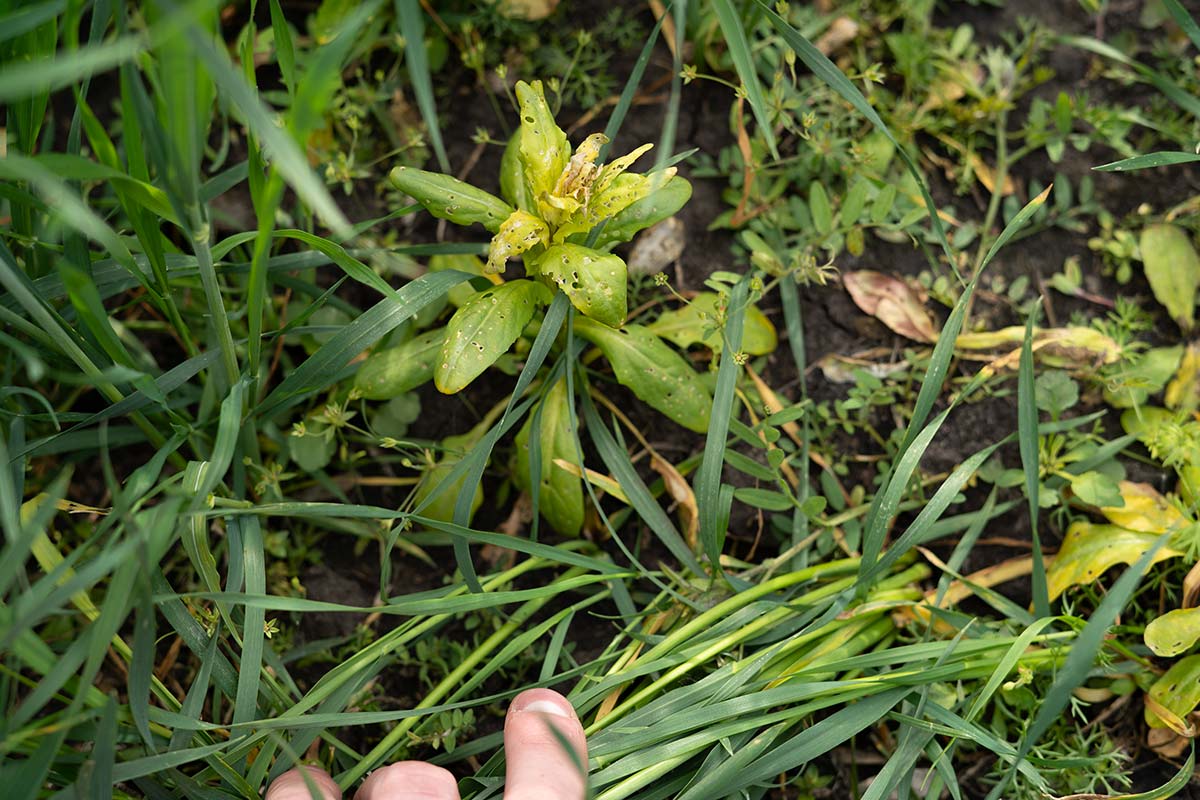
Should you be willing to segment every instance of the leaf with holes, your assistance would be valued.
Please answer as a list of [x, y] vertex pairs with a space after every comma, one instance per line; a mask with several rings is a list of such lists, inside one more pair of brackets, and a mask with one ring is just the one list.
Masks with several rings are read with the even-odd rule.
[[532, 198], [539, 198], [552, 192], [559, 177], [568, 164], [571, 154], [566, 135], [557, 125], [546, 101], [541, 82], [536, 80], [531, 84], [520, 81], [515, 85], [516, 94], [520, 108], [521, 122], [518, 132], [518, 157], [521, 165], [523, 178]]
[[[541, 403], [539, 442], [540, 448], [539, 511], [558, 533], [567, 536], [578, 536], [582, 527], [584, 514], [583, 490], [580, 478], [555, 463], [557, 458], [573, 463], [576, 459], [575, 435], [571, 427], [570, 402], [565, 378], [561, 378], [547, 392]], [[516, 437], [517, 458], [516, 483], [525, 491], [531, 490], [532, 478], [529, 450], [535, 414], [532, 413]]]
[[[1157, 534], [1132, 531], [1114, 525], [1094, 524], [1080, 520], [1070, 526], [1061, 548], [1047, 572], [1048, 597], [1053, 600], [1069, 587], [1091, 583], [1116, 564], [1133, 564], [1159, 539]], [[1182, 552], [1169, 546], [1163, 546], [1154, 555], [1154, 563], [1181, 556]]]
[[449, 395], [460, 391], [504, 354], [512, 345], [532, 318], [537, 306], [550, 302], [549, 290], [533, 280], [516, 280], [482, 291], [457, 311], [448, 324], [446, 337], [441, 350], [441, 357], [434, 369], [434, 381], [439, 391]]
[[568, 296], [575, 308], [587, 316], [612, 328], [620, 327], [624, 323], [627, 311], [626, 285], [627, 273], [625, 262], [616, 255], [604, 254], [590, 248], [572, 244], [562, 244], [550, 247], [537, 261], [535, 267], [540, 273], [554, 282]]
[[866, 313], [877, 318], [896, 333], [916, 341], [931, 343], [937, 339], [937, 330], [932, 318], [915, 292], [904, 281], [870, 269], [846, 273], [843, 277], [843, 283], [857, 306]]
[[[690, 303], [681, 308], [665, 312], [647, 328], [683, 349], [695, 344], [704, 344], [716, 354], [721, 350], [723, 338], [717, 324], [720, 317], [718, 305], [721, 296], [712, 292], [703, 292], [694, 297]], [[773, 324], [755, 305], [749, 305], [744, 316], [742, 352], [751, 355], [764, 355], [774, 351], [777, 345], [777, 335]]]
[[435, 217], [463, 225], [468, 225], [478, 222], [491, 232], [496, 233], [502, 224], [513, 212], [513, 208], [502, 200], [489, 193], [447, 175], [402, 166], [393, 169], [389, 176], [392, 183], [400, 190], [411, 196]]
[[504, 222], [491, 242], [485, 272], [489, 274], [498, 274], [504, 272], [508, 260], [538, 246], [548, 245], [549, 231], [543, 220], [521, 210], [515, 210]]
[[423, 333], [398, 346], [368, 356], [355, 376], [354, 385], [364, 398], [371, 400], [385, 400], [397, 397], [427, 382], [433, 377], [434, 369], [446, 337], [447, 328], [442, 327]]
[[1174, 657], [1191, 648], [1200, 638], [1200, 608], [1189, 608], [1172, 610], [1156, 618], [1147, 625], [1144, 631], [1144, 639], [1147, 646], [1159, 657]]
[[1170, 315], [1185, 332], [1191, 330], [1194, 325], [1197, 289], [1200, 285], [1200, 260], [1186, 231], [1178, 226], [1166, 223], [1149, 225], [1141, 233], [1139, 248], [1143, 260], [1145, 273], [1155, 297], [1167, 310]]
[[[599, 249], [604, 250], [621, 243], [629, 241], [639, 232], [676, 214], [690, 199], [692, 192], [691, 183], [675, 174], [643, 197], [627, 206], [613, 216], [604, 227], [595, 245]], [[652, 173], [646, 177], [654, 182], [659, 179]]]
[[707, 430], [712, 404], [712, 399], [699, 376], [683, 358], [660, 338], [643, 326], [632, 324], [616, 330], [583, 317], [575, 321], [576, 332], [601, 350], [612, 366], [618, 382], [632, 390], [637, 397], [682, 426], [701, 433]]

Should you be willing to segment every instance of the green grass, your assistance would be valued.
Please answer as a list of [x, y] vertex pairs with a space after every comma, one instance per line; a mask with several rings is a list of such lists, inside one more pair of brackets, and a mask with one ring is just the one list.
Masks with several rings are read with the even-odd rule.
[[[588, 729], [592, 797], [602, 799], [763, 797], [788, 783], [828, 777], [868, 800], [889, 797], [925, 768], [931, 789], [962, 798], [968, 768], [983, 758], [995, 779], [990, 797], [1068, 790], [1057, 781], [1067, 766], [1101, 770], [1098, 754], [1045, 755], [1069, 739], [1077, 689], [1109, 687], [1127, 675], [1144, 691], [1157, 675], [1137, 632], [1139, 584], [1172, 536], [1165, 532], [1121, 573], [1052, 604], [1041, 547], [1047, 530], [1064, 527], [1038, 503], [1135, 448], [1136, 434], [1108, 438], [1050, 473], [1045, 437], [1082, 430], [1098, 417], [1041, 420], [1034, 315], [1028, 314], [1014, 379], [978, 369], [955, 343], [979, 325], [974, 309], [996, 257], [1021, 236], [1046, 229], [1048, 189], [1019, 204], [995, 188], [976, 241], [942, 220], [909, 130], [810, 41], [828, 20], [786, 19], [765, 3], [669, 3], [678, 51], [719, 45], [755, 119], [753, 147], [765, 177], [787, 166], [785, 128], [775, 126], [782, 58], [806, 67], [845, 108], [892, 143], [900, 160], [891, 180], [914, 189], [912, 220], [880, 230], [936, 246], [929, 266], [954, 289], [937, 342], [911, 350], [904, 390], [868, 480], [849, 501], [839, 493], [848, 461], [819, 465], [839, 429], [818, 414], [809, 390], [799, 261], [777, 274], [751, 265], [728, 281], [705, 441], [673, 466], [691, 481], [699, 525], [693, 545], [666, 499], [677, 496], [599, 402], [607, 386], [576, 333], [576, 309], [559, 293], [510, 376], [489, 424], [423, 502], [388, 503], [373, 486], [412, 487], [426, 457], [447, 455], [421, 432], [441, 409], [427, 406], [405, 436], [377, 436], [372, 408], [348, 392], [361, 354], [396, 343], [442, 311], [447, 292], [476, 276], [456, 270], [426, 271], [414, 258], [487, 252], [475, 241], [401, 242], [392, 223], [417, 209], [403, 204], [375, 219], [354, 220], [308, 157], [356, 71], [387, 49], [415, 103], [439, 167], [451, 172], [442, 81], [452, 74], [438, 48], [459, 46], [461, 11], [433, 20], [415, 0], [357, 5], [320, 46], [283, 4], [270, 0], [267, 29], [250, 22], [234, 38], [212, 4], [90, 5], [45, 2], [0, 14], [0, 100], [7, 110], [0, 173], [0, 532], [0, 777], [12, 798], [85, 796], [252, 798], [300, 759], [320, 762], [348, 792], [369, 771], [403, 756], [429, 757], [463, 772], [465, 797], [497, 797], [503, 769], [499, 734], [475, 736], [473, 726], [530, 685], [567, 691]], [[460, 491], [446, 520], [431, 511], [453, 486], [487, 482], [492, 513], [512, 505], [493, 479], [506, 468], [513, 432], [530, 414], [539, 441], [540, 400], [560, 376], [567, 380], [575, 466], [613, 477], [629, 502], [622, 504], [585, 480], [598, 539], [563, 540], [535, 521], [531, 536], [472, 528], [472, 492]], [[796, 383], [790, 411], [754, 401], [743, 349], [752, 299], [777, 293]], [[963, 571], [980, 537], [1008, 535], [996, 520], [1024, 505], [1031, 520], [1031, 609]], [[1015, 398], [1017, 430], [991, 430], [943, 474], [931, 476], [924, 459], [941, 432], [968, 404], [1005, 392]], [[376, 604], [309, 599], [299, 583], [308, 567], [355, 560], [381, 575]], [[760, 497], [768, 542], [751, 558], [729, 535], [738, 466], [789, 491]], [[612, 138], [640, 111], [637, 99], [665, 53], [665, 19], [648, 29], [604, 130]], [[1122, 64], [1194, 115], [1197, 100], [1170, 76], [1093, 39], [1069, 43]], [[664, 104], [659, 166], [678, 157], [683, 61], [676, 56]], [[293, 434], [341, 412], [323, 465], [301, 469]], [[325, 642], [296, 644], [303, 622], [325, 615], [371, 615], [372, 622]], [[1193, 155], [1161, 151], [1098, 167], [1118, 171], [1187, 163]], [[985, 475], [1011, 444], [1021, 454], [1015, 493]], [[835, 765], [880, 743], [886, 761], [837, 775]], [[223, 211], [229, 200], [249, 205], [254, 224], [231, 231]], [[1145, 799], [1181, 792], [1195, 764], [1190, 755], [1177, 775]], [[1166, 8], [1194, 43], [1196, 26], [1172, 0]], [[1024, 691], [1037, 700], [1024, 725], [1011, 718]], [[404, 581], [428, 572], [433, 587], [414, 592]], [[890, 181], [862, 168], [874, 194]], [[534, 445], [528, 461], [535, 477], [545, 456]], [[954, 542], [944, 563], [929, 547]], [[742, 168], [727, 168], [733, 196]], [[811, 198], [808, 184], [782, 190]]]

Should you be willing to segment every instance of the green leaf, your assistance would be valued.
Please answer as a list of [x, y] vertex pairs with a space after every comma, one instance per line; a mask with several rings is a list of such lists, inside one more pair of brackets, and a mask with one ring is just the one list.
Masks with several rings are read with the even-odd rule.
[[1135, 363], [1113, 376], [1104, 390], [1104, 399], [1107, 404], [1116, 408], [1133, 408], [1145, 405], [1150, 395], [1160, 392], [1175, 373], [1180, 363], [1184, 350], [1182, 344], [1171, 347], [1152, 348], [1144, 352]]
[[1144, 639], [1147, 646], [1159, 657], [1174, 657], [1191, 648], [1200, 637], [1200, 608], [1173, 609], [1156, 618], [1147, 625], [1144, 631]]
[[613, 328], [619, 327], [624, 323], [627, 311], [627, 272], [625, 262], [616, 255], [604, 254], [590, 248], [573, 244], [562, 244], [550, 247], [536, 262], [535, 268], [552, 281], [568, 296], [575, 308], [588, 317]]
[[409, 167], [401, 166], [392, 170], [389, 176], [392, 183], [400, 190], [411, 196], [435, 217], [463, 225], [479, 223], [492, 233], [496, 233], [513, 212], [513, 207], [491, 194], [450, 176]]
[[708, 425], [712, 401], [699, 376], [685, 360], [661, 339], [643, 326], [630, 324], [618, 331], [582, 316], [575, 321], [575, 331], [601, 350], [612, 365], [618, 382], [632, 390], [636, 396], [674, 421], [693, 431], [704, 432]]
[[540, 459], [538, 504], [540, 512], [561, 535], [577, 537], [582, 527], [584, 514], [583, 491], [581, 479], [554, 463], [556, 459], [576, 461], [575, 433], [572, 427], [566, 381], [564, 377], [559, 379], [547, 392], [541, 403], [540, 415], [533, 413], [516, 436], [517, 468], [514, 478], [522, 489], [530, 491], [532, 487], [530, 444], [536, 418], [539, 432]]
[[445, 172], [451, 171], [443, 142], [437, 115], [424, 30], [424, 21], [418, 0], [396, 0], [396, 16], [405, 45], [405, 66], [425, 125], [440, 168]]
[[[1050, 600], [1054, 599], [1071, 586], [1091, 583], [1116, 564], [1132, 564], [1157, 543], [1160, 534], [1131, 531], [1114, 525], [1094, 524], [1080, 520], [1070, 526], [1061, 548], [1047, 572], [1047, 588]], [[1152, 563], [1181, 556], [1183, 552], [1164, 546], [1155, 553]]]
[[537, 209], [536, 199], [533, 195], [526, 179], [523, 164], [520, 158], [520, 132], [509, 138], [502, 157], [500, 171], [500, 186], [502, 197], [509, 203], [521, 210], [531, 213], [536, 213]]
[[792, 500], [786, 495], [777, 491], [755, 488], [736, 488], [733, 495], [735, 499], [754, 507], [777, 512], [791, 510], [794, 506]]
[[[695, 296], [687, 306], [665, 312], [647, 327], [657, 335], [668, 340], [683, 349], [695, 344], [704, 344], [716, 354], [720, 352], [722, 344], [721, 331], [716, 327], [719, 317], [717, 308], [720, 297], [717, 293], [704, 292]], [[777, 335], [774, 325], [755, 305], [747, 305], [743, 329], [742, 352], [751, 355], [763, 355], [773, 352], [777, 345]]]
[[1098, 507], [1120, 507], [1125, 504], [1117, 482], [1111, 478], [1097, 471], [1088, 471], [1071, 478], [1071, 488], [1076, 497], [1086, 504]]
[[1079, 399], [1078, 386], [1065, 370], [1047, 370], [1037, 377], [1034, 383], [1034, 391], [1037, 408], [1048, 413], [1056, 420], [1065, 411], [1076, 405]]
[[531, 319], [538, 305], [549, 302], [548, 292], [544, 286], [532, 280], [516, 280], [480, 292], [456, 312], [449, 322], [439, 361], [435, 364], [434, 379], [438, 390], [449, 395], [460, 391], [491, 365], [512, 346]]
[[1185, 332], [1190, 331], [1194, 326], [1197, 289], [1200, 285], [1200, 261], [1188, 235], [1181, 227], [1164, 223], [1149, 225], [1142, 231], [1139, 246], [1147, 279], [1156, 298]]
[[[1181, 720], [1185, 720], [1200, 704], [1200, 654], [1186, 657], [1173, 664], [1148, 690], [1148, 695]], [[1145, 709], [1145, 719], [1150, 728], [1159, 728], [1168, 727], [1168, 723], [1156, 714], [1148, 704]]]
[[312, 472], [323, 468], [328, 464], [336, 448], [334, 437], [317, 434], [311, 434], [302, 436], [289, 436], [287, 440], [289, 454], [299, 467], [307, 472]]
[[[424, 472], [414, 494], [414, 507], [421, 508], [421, 515], [427, 518], [447, 523], [453, 522], [456, 505], [460, 495], [465, 491], [469, 474], [464, 471], [450, 485], [446, 485], [454, 469], [462, 459], [462, 455], [471, 445], [461, 443], [461, 437], [448, 437], [443, 443], [449, 453], [434, 466]], [[476, 482], [469, 509], [467, 525], [484, 500], [482, 486]], [[428, 505], [421, 506], [428, 500]]]
[[832, 231], [833, 225], [832, 211], [827, 193], [820, 182], [814, 181], [810, 184], [809, 195], [809, 205], [813, 220], [814, 226], [820, 235], [827, 235]]
[[354, 385], [367, 400], [387, 400], [408, 392], [433, 378], [434, 369], [446, 338], [447, 328], [442, 327], [423, 333], [396, 347], [372, 354], [362, 363], [355, 377]]
[[1172, 152], [1168, 151], [1145, 154], [1098, 166], [1092, 169], [1099, 171], [1110, 171], [1115, 172], [1128, 171], [1200, 161], [1200, 154], [1189, 152]]
[[390, 437], [399, 439], [406, 435], [410, 425], [420, 419], [421, 405], [419, 396], [415, 393], [410, 392], [395, 397], [382, 405], [370, 417], [370, 424], [372, 432], [380, 436]]

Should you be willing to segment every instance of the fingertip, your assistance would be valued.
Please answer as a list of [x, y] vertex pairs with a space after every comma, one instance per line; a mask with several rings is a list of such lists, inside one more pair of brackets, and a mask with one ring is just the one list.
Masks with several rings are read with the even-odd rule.
[[376, 770], [370, 774], [355, 794], [355, 800], [389, 800], [401, 797], [413, 800], [459, 800], [457, 781], [448, 770], [423, 762], [404, 760]]
[[271, 783], [263, 800], [312, 800], [313, 795], [305, 778], [305, 774], [318, 791], [321, 800], [341, 800], [342, 796], [340, 788], [329, 774], [322, 769], [312, 766], [302, 766], [283, 773]]
[[586, 738], [581, 724], [570, 702], [556, 692], [546, 689], [533, 689], [518, 695], [510, 706], [505, 722], [506, 778], [505, 800], [583, 800], [586, 790], [587, 752]]

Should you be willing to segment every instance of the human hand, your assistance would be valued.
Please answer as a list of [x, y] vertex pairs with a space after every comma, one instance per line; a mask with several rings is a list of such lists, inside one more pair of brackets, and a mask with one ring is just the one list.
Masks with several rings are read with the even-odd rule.
[[[504, 742], [506, 757], [506, 774], [504, 800], [584, 800], [587, 776], [578, 766], [587, 764], [587, 748], [583, 728], [570, 703], [558, 693], [547, 689], [532, 689], [519, 694], [510, 705], [505, 721]], [[448, 770], [424, 762], [404, 761], [380, 768], [369, 775], [355, 794], [354, 800], [459, 800], [457, 781]], [[272, 781], [264, 800], [312, 800], [301, 770], [305, 770], [324, 800], [342, 800], [341, 790], [327, 772], [315, 767], [303, 767], [290, 770]], [[563, 746], [564, 740], [574, 749], [577, 760]]]

